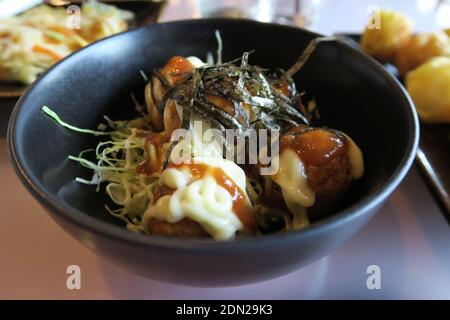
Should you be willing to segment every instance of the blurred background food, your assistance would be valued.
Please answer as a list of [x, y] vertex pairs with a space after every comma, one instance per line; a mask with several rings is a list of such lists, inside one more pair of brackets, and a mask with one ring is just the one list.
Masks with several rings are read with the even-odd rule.
[[389, 10], [381, 10], [374, 13], [367, 25], [366, 29], [361, 38], [361, 46], [365, 51], [383, 62], [389, 62], [394, 59], [399, 48], [409, 40], [413, 31], [413, 22], [411, 18], [400, 13]]
[[110, 1], [97, 1], [93, 0], [79, 1], [49, 0], [45, 1], [33, 0], [25, 0], [20, 2], [12, 0], [0, 0], [0, 97], [17, 96], [23, 91], [24, 87], [18, 84], [30, 84], [44, 71], [60, 59], [92, 42], [143, 24], [155, 22], [166, 2], [162, 0]]
[[421, 120], [427, 123], [450, 123], [450, 30], [446, 29], [433, 32], [425, 32], [413, 33], [413, 23], [412, 19], [401, 13], [390, 10], [382, 9], [373, 12], [361, 37], [361, 45], [362, 49], [383, 63], [394, 63], [400, 74], [405, 80], [405, 85], [413, 100]]
[[422, 121], [429, 123], [436, 123], [443, 122], [450, 123], [450, 57], [446, 56], [433, 58], [416, 69], [407, 74], [405, 81], [406, 86], [415, 104], [417, 110]]
[[405, 76], [409, 71], [413, 70], [434, 57], [445, 56], [450, 56], [450, 39], [442, 30], [437, 32], [429, 33], [420, 33], [409, 38], [407, 42], [398, 49], [395, 61], [395, 63], [401, 75]]
[[133, 17], [132, 13], [124, 10], [120, 10], [113, 6], [94, 1], [90, 1], [82, 4], [80, 13], [83, 18], [83, 24], [79, 23], [79, 27], [69, 28], [67, 24], [67, 15], [65, 7], [55, 7], [45, 4], [40, 5], [13, 17], [0, 19], [0, 80], [7, 81], [17, 81], [28, 84], [34, 81], [40, 73], [69, 54], [98, 39], [123, 31], [128, 28], [128, 23]]

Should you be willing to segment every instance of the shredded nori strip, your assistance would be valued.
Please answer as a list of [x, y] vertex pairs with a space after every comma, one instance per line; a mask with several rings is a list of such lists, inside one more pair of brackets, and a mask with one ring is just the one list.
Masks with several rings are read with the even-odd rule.
[[[183, 110], [182, 128], [189, 129], [190, 123], [189, 119], [191, 114], [196, 113], [203, 117], [212, 128], [218, 129], [224, 133], [226, 129], [237, 129], [242, 136], [247, 136], [249, 129], [277, 129], [301, 125], [310, 125], [311, 115], [303, 105], [301, 99], [303, 93], [299, 93], [292, 78], [305, 64], [319, 43], [326, 41], [335, 41], [335, 37], [323, 37], [312, 40], [294, 65], [287, 72], [281, 69], [269, 70], [249, 64], [249, 57], [252, 52], [245, 52], [240, 58], [220, 64], [203, 66], [181, 75], [181, 80], [171, 86], [159, 70], [152, 71], [152, 84], [155, 78], [159, 80], [166, 91], [158, 106], [162, 115], [166, 104], [169, 99], [174, 100]], [[210, 95], [224, 98], [233, 105], [234, 114], [229, 113], [207, 99]], [[251, 110], [257, 120], [250, 121], [248, 114], [244, 106]], [[280, 89], [283, 85], [290, 93], [287, 95]], [[175, 143], [171, 144], [169, 151], [173, 149]], [[167, 164], [168, 155], [163, 163]]]

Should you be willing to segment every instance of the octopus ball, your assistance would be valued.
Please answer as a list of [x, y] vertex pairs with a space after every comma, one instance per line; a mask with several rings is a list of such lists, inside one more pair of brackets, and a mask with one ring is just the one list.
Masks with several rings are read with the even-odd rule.
[[406, 77], [406, 87], [414, 102], [419, 115], [422, 121], [428, 123], [450, 123], [450, 57], [435, 57], [430, 60], [416, 69], [408, 73]]
[[412, 34], [413, 24], [412, 19], [400, 13], [389, 10], [379, 10], [374, 12], [368, 22], [361, 39], [361, 46], [364, 51], [373, 56], [382, 62], [389, 62], [393, 61], [398, 50], [402, 45], [408, 41]]
[[450, 38], [443, 32], [437, 32], [433, 33], [424, 33], [413, 36], [403, 45], [399, 49], [396, 56], [395, 63], [401, 75], [405, 75], [410, 71], [416, 68], [434, 57], [441, 56], [450, 56]]

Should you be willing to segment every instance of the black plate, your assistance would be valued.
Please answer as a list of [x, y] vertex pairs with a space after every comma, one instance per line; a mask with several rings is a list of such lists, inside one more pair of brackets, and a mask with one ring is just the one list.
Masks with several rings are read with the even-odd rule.
[[[421, 123], [421, 135], [419, 147], [416, 159], [419, 166], [432, 192], [447, 220], [450, 224], [450, 125], [446, 124], [432, 125]], [[350, 44], [355, 48], [360, 49], [359, 45], [360, 39], [360, 34], [351, 34], [339, 33], [337, 35], [351, 41]], [[396, 67], [391, 64], [384, 64], [388, 71], [401, 80]]]
[[[131, 23], [131, 27], [137, 27], [156, 22], [167, 1], [149, 0], [141, 0], [123, 1], [120, 0], [116, 1], [101, 1], [104, 3], [115, 5], [116, 7], [133, 12], [135, 14], [135, 18]], [[0, 81], [0, 98], [19, 98], [20, 96], [25, 90], [27, 86], [21, 83], [16, 82], [10, 83]], [[72, 4], [76, 4], [83, 1], [71, 1]]]
[[269, 279], [291, 272], [324, 256], [351, 237], [365, 225], [399, 184], [410, 168], [416, 154], [419, 132], [417, 116], [408, 96], [397, 80], [372, 59], [343, 43], [321, 43], [308, 62], [295, 78], [299, 88], [316, 98], [323, 122], [329, 126], [343, 131], [352, 136], [364, 153], [366, 170], [363, 178], [354, 184], [345, 202], [331, 216], [315, 222], [304, 230], [274, 234], [261, 237], [241, 238], [226, 242], [217, 242], [207, 239], [192, 240], [135, 234], [126, 230], [120, 221], [108, 214], [104, 208], [107, 198], [103, 192], [95, 193], [95, 188], [75, 183], [74, 176], [89, 178], [92, 174], [86, 169], [68, 160], [66, 156], [94, 146], [97, 140], [91, 136], [70, 132], [50, 120], [40, 109], [42, 105], [50, 106], [66, 121], [80, 127], [96, 128], [105, 113], [115, 120], [135, 115], [130, 93], [134, 92], [137, 99], [143, 99], [144, 82], [140, 74], [141, 69], [147, 72], [163, 65], [171, 57], [176, 55], [205, 57], [207, 52], [216, 51], [215, 31], [220, 30], [224, 45], [223, 60], [233, 60], [244, 52], [254, 50], [249, 62], [268, 68], [287, 68], [293, 64], [310, 41], [319, 35], [298, 28], [240, 20], [217, 19], [186, 21], [151, 25], [102, 40], [75, 53], [55, 66], [30, 87], [18, 102], [11, 118], [8, 139], [13, 164], [23, 183], [48, 212], [52, 218], [74, 237], [97, 253], [139, 274], [163, 281], [206, 286], [222, 285], [237, 285]]

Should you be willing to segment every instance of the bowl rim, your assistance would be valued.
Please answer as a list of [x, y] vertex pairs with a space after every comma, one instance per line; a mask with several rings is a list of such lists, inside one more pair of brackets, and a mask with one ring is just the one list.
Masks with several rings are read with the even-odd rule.
[[277, 28], [281, 31], [286, 30], [302, 32], [317, 38], [322, 35], [303, 29], [288, 26], [242, 19], [213, 18], [211, 19], [197, 19], [183, 20], [154, 24], [134, 29], [99, 40], [72, 54], [54, 65], [41, 75], [25, 92], [18, 101], [11, 115], [8, 127], [7, 137], [10, 160], [23, 185], [45, 209], [80, 228], [121, 243], [174, 251], [207, 252], [217, 253], [251, 249], [265, 249], [269, 247], [282, 247], [313, 236], [326, 230], [335, 228], [378, 208], [397, 187], [406, 175], [414, 160], [419, 141], [419, 120], [412, 100], [406, 90], [397, 79], [393, 76], [377, 61], [363, 52], [342, 41], [332, 43], [346, 47], [349, 50], [364, 57], [369, 65], [381, 74], [404, 100], [405, 112], [409, 122], [410, 130], [405, 154], [393, 173], [386, 181], [370, 194], [365, 196], [355, 203], [327, 217], [315, 222], [305, 229], [294, 231], [270, 234], [261, 236], [241, 238], [229, 241], [217, 241], [210, 239], [193, 239], [173, 238], [154, 235], [142, 235], [128, 231], [125, 227], [113, 225], [98, 219], [60, 201], [57, 196], [50, 192], [23, 166], [21, 157], [17, 150], [16, 125], [25, 101], [29, 94], [40, 81], [49, 73], [56, 69], [67, 60], [102, 42], [140, 32], [145, 29], [162, 28], [169, 26], [197, 25], [216, 23], [253, 25], [265, 28]]

